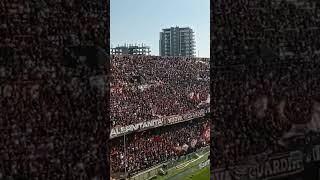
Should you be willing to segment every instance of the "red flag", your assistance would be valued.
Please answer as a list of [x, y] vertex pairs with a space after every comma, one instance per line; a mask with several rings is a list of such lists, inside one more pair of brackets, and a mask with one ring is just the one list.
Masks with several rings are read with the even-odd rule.
[[153, 139], [154, 142], [158, 142], [162, 141], [162, 138], [159, 136], [155, 136]]
[[139, 133], [135, 133], [134, 136], [134, 140], [139, 140], [140, 138], [140, 137]]
[[205, 141], [209, 142], [210, 140], [210, 128], [207, 126], [206, 126], [203, 131], [202, 134], [203, 139], [205, 139]]

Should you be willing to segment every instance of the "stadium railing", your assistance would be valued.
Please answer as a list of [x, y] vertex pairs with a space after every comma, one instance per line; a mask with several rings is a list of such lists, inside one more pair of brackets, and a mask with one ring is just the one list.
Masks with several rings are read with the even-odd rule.
[[161, 164], [159, 165], [158, 165], [145, 171], [139, 173], [129, 178], [131, 180], [145, 180], [152, 179], [152, 178], [157, 176], [160, 170], [163, 166], [165, 164]]
[[151, 179], [159, 175], [159, 172], [162, 168], [163, 169], [166, 171], [174, 167], [178, 166], [184, 162], [194, 159], [198, 158], [199, 156], [204, 154], [210, 151], [210, 146], [206, 146], [206, 147], [201, 148], [194, 152], [184, 156], [182, 156], [178, 158], [165, 163], [163, 163], [147, 170], [139, 173], [129, 178], [131, 180], [146, 180]]
[[201, 148], [194, 152], [180, 157], [178, 159], [170, 161], [171, 162], [167, 163], [167, 168], [165, 169], [169, 169], [173, 167], [177, 166], [177, 165], [189, 160], [197, 158], [198, 155], [201, 155], [207, 153], [205, 152], [209, 152], [210, 148], [211, 147], [207, 146], [202, 148]]

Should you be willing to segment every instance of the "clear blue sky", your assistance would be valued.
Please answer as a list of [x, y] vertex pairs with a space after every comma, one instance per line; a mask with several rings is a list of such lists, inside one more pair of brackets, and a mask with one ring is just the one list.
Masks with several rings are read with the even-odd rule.
[[136, 44], [134, 43], [145, 44], [151, 46], [151, 53], [154, 55], [159, 55], [159, 34], [162, 29], [174, 26], [185, 27], [187, 26], [192, 28], [195, 32], [196, 48], [196, 54], [198, 57], [198, 49], [200, 57], [210, 57], [210, 0], [110, 0], [110, 42], [113, 47], [127, 43]]

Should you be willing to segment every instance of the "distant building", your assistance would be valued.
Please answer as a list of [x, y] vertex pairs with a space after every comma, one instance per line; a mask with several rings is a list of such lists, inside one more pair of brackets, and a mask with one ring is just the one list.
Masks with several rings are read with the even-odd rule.
[[187, 27], [182, 28], [176, 27], [170, 27], [172, 28], [163, 29], [160, 33], [159, 50], [160, 56], [179, 56], [194, 57], [195, 55], [195, 45], [194, 32], [191, 28]]
[[121, 55], [128, 55], [126, 54], [133, 55], [150, 55], [151, 51], [149, 46], [141, 45], [130, 45], [132, 44], [126, 45], [126, 44], [122, 46], [118, 46], [114, 48], [111, 48], [111, 54], [116, 55], [116, 54]]

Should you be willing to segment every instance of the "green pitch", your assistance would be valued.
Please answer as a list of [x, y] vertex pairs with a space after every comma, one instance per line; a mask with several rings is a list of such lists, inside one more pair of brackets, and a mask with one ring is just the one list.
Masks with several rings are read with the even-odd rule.
[[200, 171], [193, 175], [188, 176], [183, 178], [183, 180], [210, 180], [210, 166], [208, 166], [204, 168], [200, 170]]
[[194, 167], [198, 165], [198, 164], [207, 160], [208, 158], [209, 152], [206, 153], [201, 155], [202, 156], [197, 159], [193, 159], [188, 161], [186, 161], [175, 167], [168, 170], [168, 174], [165, 176], [159, 176], [155, 179], [158, 180], [164, 180], [183, 179], [187, 180], [187, 179], [191, 180], [189, 179], [209, 180], [210, 178], [209, 166], [206, 167], [200, 170], [195, 171], [191, 176], [190, 174], [190, 170]]

